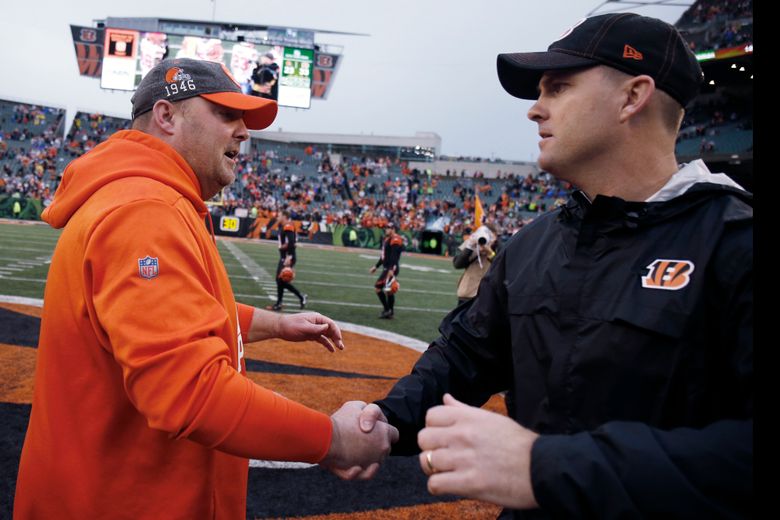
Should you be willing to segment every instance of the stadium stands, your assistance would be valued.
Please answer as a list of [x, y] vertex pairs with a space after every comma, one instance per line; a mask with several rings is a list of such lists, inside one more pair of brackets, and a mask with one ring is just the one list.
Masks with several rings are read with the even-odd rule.
[[746, 89], [720, 88], [713, 94], [699, 97], [687, 113], [678, 136], [677, 153], [682, 156], [704, 155], [715, 152], [722, 153], [739, 153], [752, 150], [753, 133], [752, 126], [753, 116], [749, 93]]
[[65, 140], [65, 145], [62, 150], [64, 154], [71, 159], [77, 157], [90, 150], [118, 130], [130, 128], [130, 120], [108, 116], [97, 113], [88, 113], [79, 111], [76, 115]]
[[43, 203], [49, 199], [53, 192], [50, 181], [55, 176], [58, 153], [61, 147], [65, 110], [57, 108], [0, 100], [0, 215], [12, 215], [14, 202], [19, 201], [22, 211], [16, 215], [18, 218], [35, 219], [39, 216]]
[[753, 0], [699, 0], [690, 7], [681, 17], [676, 25], [689, 43], [692, 50], [719, 49], [732, 47], [753, 41]]
[[[551, 210], [564, 201], [572, 187], [545, 174], [511, 174], [519, 165], [498, 160], [469, 157], [434, 157], [432, 149], [406, 146], [308, 143], [280, 141], [270, 137], [253, 139], [248, 151], [239, 157], [236, 182], [222, 193], [220, 202], [211, 206], [216, 216], [245, 210], [252, 216], [271, 218], [282, 206], [291, 210], [294, 219], [320, 223], [320, 230], [336, 225], [364, 227], [381, 226], [390, 219], [413, 236], [433, 225], [455, 237], [472, 228], [475, 194], [480, 196], [488, 221], [497, 225], [500, 235], [509, 236], [542, 212]], [[11, 216], [11, 196], [31, 207], [21, 218], [37, 218], [55, 191], [59, 176], [71, 160], [89, 151], [117, 130], [129, 128], [129, 120], [78, 111], [65, 137], [65, 110], [0, 100], [0, 216]], [[743, 166], [746, 155], [752, 164], [753, 137], [752, 80], [746, 81], [736, 73], [725, 75], [726, 60], [714, 60], [702, 64], [709, 81], [707, 90], [689, 106], [677, 140], [676, 153], [681, 162], [701, 157], [715, 162], [713, 169], [728, 172], [735, 156]], [[752, 0], [698, 0], [683, 14], [677, 25], [695, 51], [725, 48], [752, 41]], [[444, 171], [433, 171], [440, 164]]]
[[753, 70], [752, 49], [753, 0], [697, 0], [681, 17], [676, 25], [700, 60], [705, 77], [701, 95], [688, 106], [685, 119], [677, 140], [676, 153], [679, 162], [686, 162], [702, 157], [712, 170], [726, 173], [748, 190], [752, 190], [753, 174], [752, 157], [753, 145]]

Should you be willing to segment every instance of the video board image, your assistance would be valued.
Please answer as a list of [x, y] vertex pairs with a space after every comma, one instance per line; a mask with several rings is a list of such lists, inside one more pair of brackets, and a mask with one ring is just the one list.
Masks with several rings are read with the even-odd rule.
[[120, 63], [124, 68], [121, 74], [114, 70], [112, 82], [104, 82], [106, 88], [134, 90], [146, 74], [157, 64], [165, 58], [191, 58], [223, 63], [231, 72], [244, 93], [275, 100], [281, 105], [302, 108], [310, 108], [314, 52], [310, 50], [246, 42], [227, 41], [215, 38], [174, 35], [157, 32], [115, 31], [109, 30], [111, 37], [107, 41], [111, 50], [116, 53], [114, 41], [122, 40], [119, 46], [123, 55], [134, 60], [136, 73], [131, 74], [127, 67], [134, 64], [127, 61]]

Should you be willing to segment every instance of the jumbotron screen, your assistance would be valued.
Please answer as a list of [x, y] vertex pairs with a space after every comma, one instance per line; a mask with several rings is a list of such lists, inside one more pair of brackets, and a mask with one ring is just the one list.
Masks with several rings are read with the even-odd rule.
[[165, 58], [185, 57], [225, 63], [245, 93], [276, 100], [279, 105], [300, 108], [310, 108], [312, 93], [312, 73], [314, 65], [314, 50], [246, 42], [237, 42], [205, 37], [175, 35], [157, 32], [143, 32], [124, 29], [105, 28], [101, 88], [133, 91], [151, 68]]

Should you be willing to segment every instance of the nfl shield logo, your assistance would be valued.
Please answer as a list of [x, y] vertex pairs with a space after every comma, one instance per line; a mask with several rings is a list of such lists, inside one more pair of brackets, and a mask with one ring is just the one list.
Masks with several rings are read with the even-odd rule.
[[153, 257], [148, 256], [142, 259], [138, 259], [139, 274], [142, 278], [147, 279], [151, 279], [159, 275], [158, 262], [158, 257]]

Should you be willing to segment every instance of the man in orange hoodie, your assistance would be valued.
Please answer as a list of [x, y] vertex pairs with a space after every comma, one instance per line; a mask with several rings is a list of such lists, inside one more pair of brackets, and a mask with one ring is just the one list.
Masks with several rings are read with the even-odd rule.
[[278, 111], [274, 101], [244, 95], [223, 65], [180, 58], [164, 61], [147, 74], [133, 98], [133, 130], [121, 131], [68, 166], [52, 203], [42, 218], [63, 231], [53, 256], [45, 293], [31, 417], [21, 457], [14, 507], [14, 518], [245, 518], [248, 458], [313, 462], [328, 467], [344, 478], [370, 477], [397, 437], [397, 430], [385, 424], [376, 435], [360, 433], [357, 419], [366, 403], [350, 402], [330, 417], [281, 396], [245, 378], [244, 343], [275, 337], [293, 341], [315, 340], [332, 351], [343, 348], [341, 332], [333, 321], [316, 313], [281, 315], [236, 303], [212, 233], [203, 225], [208, 213], [204, 201], [232, 182], [240, 143], [249, 137], [247, 130], [269, 127]]

